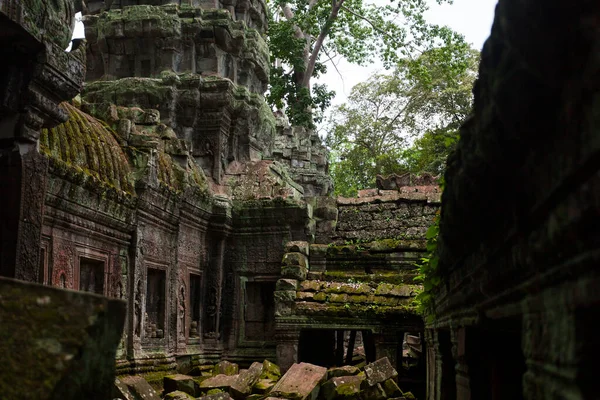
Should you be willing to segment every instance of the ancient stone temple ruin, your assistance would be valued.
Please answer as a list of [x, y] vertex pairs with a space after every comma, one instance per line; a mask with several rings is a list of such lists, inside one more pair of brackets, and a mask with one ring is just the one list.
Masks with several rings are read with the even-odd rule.
[[[599, 345], [594, 320], [598, 312], [597, 236], [598, 202], [598, 54], [600, 5], [596, 2], [500, 1], [492, 33], [483, 50], [473, 115], [463, 126], [457, 152], [448, 161], [443, 202], [435, 177], [406, 175], [378, 179], [378, 189], [364, 190], [354, 199], [332, 198], [326, 150], [315, 132], [289, 125], [281, 114], [274, 115], [264, 101], [269, 72], [264, 1], [143, 1], [1, 0], [0, 5], [0, 44], [7, 61], [0, 64], [0, 323], [1, 397], [59, 399], [112, 398], [115, 371], [121, 377], [117, 389], [151, 399], [149, 383], [159, 382], [168, 391], [197, 394], [224, 388], [236, 399], [267, 396], [381, 399], [403, 396], [399, 386], [422, 399], [596, 399], [593, 383]], [[426, 251], [425, 232], [442, 206], [432, 311], [425, 325], [415, 306], [414, 264]], [[71, 41], [74, 13], [83, 10], [87, 41]], [[196, 381], [174, 372], [198, 373]]]
[[478, 81], [474, 89], [474, 115], [462, 128], [458, 150], [448, 161], [441, 211], [438, 272], [442, 283], [436, 290], [432, 322], [427, 325], [428, 399], [592, 399], [598, 397], [594, 373], [600, 350], [597, 319], [600, 302], [598, 267], [599, 151], [600, 127], [598, 97], [599, 84], [600, 2], [518, 1], [502, 0], [498, 3], [492, 32], [483, 49]]
[[[412, 282], [414, 263], [424, 250], [424, 233], [440, 205], [435, 179], [404, 176], [392, 189], [364, 191], [359, 199], [333, 199], [325, 149], [315, 132], [289, 125], [284, 116], [273, 114], [263, 98], [267, 86], [269, 62], [265, 40], [266, 12], [264, 1], [200, 2], [87, 1], [83, 7], [86, 43], [79, 41], [66, 53], [75, 6], [68, 0], [61, 1], [59, 9], [38, 21], [28, 20], [36, 3], [3, 2], [0, 16], [5, 48], [20, 39], [26, 44], [14, 54], [15, 64], [3, 65], [1, 180], [7, 195], [0, 198], [3, 222], [0, 264], [2, 276], [124, 300], [128, 314], [116, 357], [116, 373], [122, 375], [188, 370], [225, 359], [246, 366], [257, 360], [271, 359], [285, 370], [302, 361], [329, 366], [350, 364], [360, 347], [368, 363], [387, 356], [395, 368], [401, 366], [407, 334], [419, 341], [425, 329], [413, 301], [418, 289]], [[424, 396], [424, 361], [419, 344], [411, 373], [399, 378]], [[57, 40], [35, 35], [36, 25], [52, 24]]]

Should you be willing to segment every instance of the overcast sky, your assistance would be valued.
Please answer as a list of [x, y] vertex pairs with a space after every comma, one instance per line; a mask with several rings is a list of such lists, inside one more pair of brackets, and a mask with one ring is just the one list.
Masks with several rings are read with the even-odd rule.
[[[428, 0], [430, 8], [426, 15], [427, 22], [448, 26], [464, 35], [467, 41], [472, 44], [474, 48], [481, 49], [490, 32], [497, 0], [454, 0], [453, 4], [438, 5], [435, 0]], [[341, 61], [337, 66], [339, 73], [333, 68], [328, 65], [328, 72], [318, 82], [327, 84], [330, 89], [336, 91], [336, 96], [332, 104], [340, 104], [345, 101], [353, 86], [360, 82], [365, 80], [372, 74], [379, 71], [385, 72], [381, 64], [376, 64], [366, 67], [360, 67]]]

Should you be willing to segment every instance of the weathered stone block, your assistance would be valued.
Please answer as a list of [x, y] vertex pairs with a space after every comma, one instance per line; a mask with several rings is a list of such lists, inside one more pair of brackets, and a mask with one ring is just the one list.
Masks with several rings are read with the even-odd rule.
[[331, 400], [338, 398], [354, 398], [361, 392], [361, 385], [364, 380], [364, 376], [356, 376], [344, 376], [334, 377], [325, 382], [321, 387], [320, 399]]
[[354, 366], [348, 365], [340, 367], [336, 367], [328, 369], [328, 378], [332, 379], [330, 378], [345, 376], [349, 376], [358, 375], [360, 372], [360, 370]]
[[310, 291], [315, 292], [320, 291], [323, 285], [323, 282], [318, 281], [314, 280], [305, 280], [299, 283], [299, 289], [302, 291]]
[[271, 395], [300, 400], [308, 399], [312, 400], [316, 400], [319, 393], [319, 386], [327, 376], [327, 369], [322, 367], [306, 363], [293, 364], [287, 372], [273, 388], [271, 392]]
[[310, 301], [314, 299], [315, 293], [313, 292], [298, 292], [296, 293], [296, 297], [299, 301], [300, 300]]
[[385, 357], [365, 366], [364, 370], [366, 377], [367, 385], [372, 386], [381, 383], [391, 378], [395, 378], [397, 375], [397, 371], [393, 367], [387, 357]]
[[308, 271], [306, 267], [298, 265], [284, 265], [281, 269], [281, 273], [282, 277], [294, 279], [302, 281], [306, 279], [307, 273]]
[[228, 375], [233, 375], [237, 374], [239, 370], [239, 366], [236, 364], [225, 360], [216, 364], [213, 369], [213, 375], [217, 375], [221, 374]]
[[185, 392], [179, 391], [168, 392], [164, 397], [164, 400], [195, 400], [196, 398]]
[[275, 302], [294, 302], [296, 298], [296, 291], [290, 290], [288, 291], [276, 291], [274, 292], [274, 296]]
[[387, 380], [383, 382], [382, 386], [385, 392], [387, 397], [390, 398], [399, 397], [403, 395], [403, 394], [401, 390], [397, 384], [393, 379], [387, 379]]
[[254, 362], [247, 370], [245, 370], [238, 375], [236, 380], [233, 383], [230, 388], [230, 393], [233, 398], [240, 400], [251, 394], [251, 390], [252, 386], [256, 383], [263, 371], [263, 364], [258, 362]]
[[259, 394], [265, 394], [270, 392], [276, 383], [273, 380], [269, 379], [259, 379], [254, 385], [252, 389], [253, 392]]
[[208, 395], [200, 397], [197, 399], [208, 400], [228, 400], [232, 399], [228, 392], [222, 392], [220, 393], [208, 394]]
[[126, 306], [125, 302], [85, 292], [77, 292], [4, 278], [0, 278], [0, 338], [0, 351], [2, 362], [0, 377], [1, 397], [8, 399], [28, 398], [45, 399], [50, 397], [63, 399], [110, 398], [115, 384], [115, 361], [116, 350], [121, 337], [125, 318]]
[[270, 379], [274, 381], [278, 381], [281, 376], [281, 372], [279, 366], [267, 360], [263, 360], [263, 371], [260, 377], [262, 379]]
[[326, 220], [333, 220], [333, 221], [337, 220], [338, 216], [338, 211], [337, 207], [320, 207], [315, 209], [314, 213], [315, 217], [320, 218]]
[[193, 396], [197, 396], [198, 385], [193, 377], [187, 375], [179, 374], [165, 376], [163, 379], [164, 392], [167, 393], [178, 391], [184, 392], [189, 394]]
[[386, 399], [386, 394], [384, 390], [383, 389], [381, 384], [378, 383], [373, 386], [368, 387], [363, 390], [361, 394], [361, 398], [364, 400], [382, 400]]
[[127, 376], [121, 378], [121, 382], [125, 384], [130, 393], [132, 394], [135, 399], [141, 398], [147, 400], [160, 400], [160, 396], [158, 394], [150, 385], [145, 379], [140, 376]]
[[291, 241], [285, 244], [285, 251], [286, 253], [297, 252], [302, 254], [306, 256], [309, 256], [309, 243], [305, 241]]
[[231, 386], [235, 381], [237, 377], [234, 375], [228, 375], [221, 374], [211, 377], [199, 383], [200, 390], [207, 391], [213, 389], [222, 389], [228, 391]]
[[309, 250], [311, 259], [314, 258], [321, 258], [325, 257], [327, 253], [327, 248], [330, 247], [326, 244], [311, 244]]
[[289, 252], [284, 254], [282, 262], [283, 266], [300, 266], [308, 269], [308, 261], [307, 256], [299, 252]]
[[276, 290], [279, 291], [284, 291], [293, 290], [293, 291], [297, 290], [298, 285], [298, 281], [293, 279], [279, 279], [276, 284]]

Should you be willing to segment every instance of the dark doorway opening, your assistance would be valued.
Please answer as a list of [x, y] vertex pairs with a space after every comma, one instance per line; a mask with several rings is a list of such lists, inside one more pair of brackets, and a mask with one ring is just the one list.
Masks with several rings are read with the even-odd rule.
[[84, 258], [80, 258], [79, 281], [79, 290], [89, 292], [100, 294], [104, 294], [104, 262], [97, 260]]
[[452, 354], [452, 348], [451, 335], [450, 331], [440, 330], [438, 334], [439, 350], [441, 354], [442, 361], [441, 376], [441, 386], [440, 390], [441, 396], [441, 400], [456, 400], [457, 396], [456, 375], [456, 362]]
[[519, 400], [523, 398], [523, 376], [526, 370], [526, 366], [521, 344], [521, 320], [517, 318], [508, 318], [500, 320], [486, 321], [479, 330], [471, 329], [467, 331], [466, 341], [472, 398], [484, 398], [492, 400], [511, 399]]
[[274, 339], [275, 318], [274, 309], [274, 300], [275, 282], [262, 282], [250, 281], [246, 282], [245, 299], [245, 339], [259, 341], [269, 341]]
[[190, 274], [190, 317], [191, 319], [189, 329], [189, 338], [195, 338], [199, 337], [200, 333], [200, 323], [201, 295], [201, 276], [194, 274]]
[[299, 342], [298, 355], [299, 362], [306, 362], [326, 367], [340, 366], [345, 365], [355, 365], [360, 366], [375, 361], [376, 356], [375, 342], [371, 330], [346, 330], [324, 329], [306, 329], [301, 331]]
[[164, 338], [165, 311], [165, 292], [166, 276], [165, 271], [156, 269], [149, 268], [147, 275], [146, 308], [146, 321], [145, 328], [146, 338]]

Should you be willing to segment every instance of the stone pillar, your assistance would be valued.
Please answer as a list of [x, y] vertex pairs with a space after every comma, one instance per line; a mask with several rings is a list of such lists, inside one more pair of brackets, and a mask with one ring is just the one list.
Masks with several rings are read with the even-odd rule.
[[452, 352], [453, 356], [456, 361], [456, 375], [457, 397], [458, 400], [470, 400], [471, 396], [469, 370], [467, 363], [466, 341], [467, 337], [466, 327], [460, 327], [452, 331]]
[[434, 339], [435, 335], [434, 331], [430, 329], [425, 331], [426, 367], [426, 380], [427, 384], [426, 391], [426, 400], [435, 400], [436, 386], [436, 348], [437, 344]]
[[2, 196], [0, 196], [0, 218], [2, 222], [0, 230], [0, 275], [33, 282], [39, 282], [40, 263], [39, 256], [43, 218], [43, 209], [45, 194], [45, 184], [48, 160], [40, 155], [35, 142], [26, 142], [18, 140], [7, 140], [0, 149], [0, 187], [2, 187]]
[[397, 363], [398, 362], [397, 357], [399, 342], [400, 341], [399, 334], [396, 330], [384, 330], [383, 332], [375, 333], [373, 335], [375, 346], [375, 352], [376, 354], [375, 359], [379, 359], [385, 357], [387, 357], [394, 368], [398, 368]]
[[289, 330], [278, 330], [275, 335], [277, 343], [276, 353], [277, 357], [277, 364], [283, 372], [287, 371], [293, 364], [298, 362], [298, 347], [300, 336], [300, 329], [291, 329]]
[[73, 16], [78, 10], [73, 0], [55, 1], [40, 9], [30, 9], [31, 3], [12, 0], [0, 1], [0, 48], [5, 59], [11, 61], [0, 64], [0, 185], [2, 192], [0, 203], [0, 275], [34, 282], [38, 282], [39, 266], [39, 255], [47, 165], [47, 160], [39, 154], [37, 146], [41, 129], [55, 126], [67, 120], [68, 114], [58, 105], [62, 101], [71, 99], [79, 92], [84, 75], [85, 51], [79, 42], [74, 44], [72, 52], [67, 54], [64, 50], [70, 42], [74, 23]]

